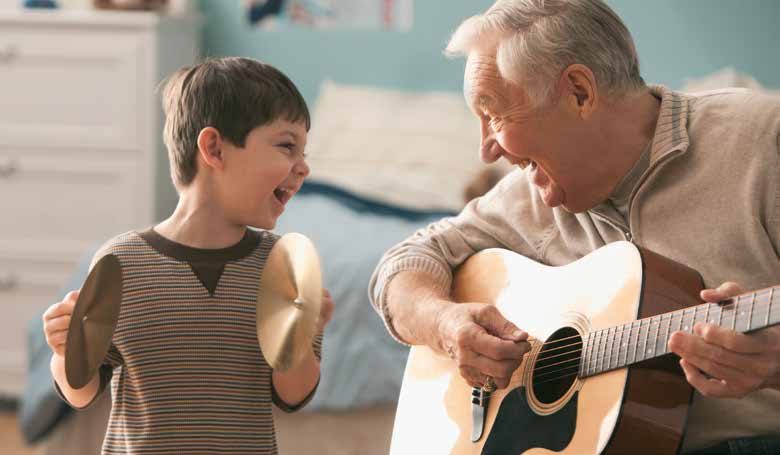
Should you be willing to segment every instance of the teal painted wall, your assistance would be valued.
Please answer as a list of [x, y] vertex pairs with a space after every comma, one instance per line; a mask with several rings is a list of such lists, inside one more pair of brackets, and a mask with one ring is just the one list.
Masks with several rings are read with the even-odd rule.
[[[206, 20], [202, 44], [203, 54], [207, 56], [243, 55], [258, 58], [277, 66], [294, 80], [310, 104], [315, 101], [321, 80], [329, 78], [342, 83], [361, 84], [411, 90], [461, 90], [463, 61], [446, 59], [441, 53], [450, 35], [462, 20], [487, 8], [493, 0], [415, 0], [413, 28], [408, 32], [397, 32], [358, 30], [315, 31], [284, 25], [270, 31], [249, 26], [241, 0], [199, 0]], [[677, 88], [683, 85], [686, 78], [703, 76], [727, 66], [750, 74], [767, 87], [780, 88], [780, 35], [777, 24], [780, 14], [780, 0], [607, 0], [626, 23], [636, 42], [643, 76], [649, 83], [661, 83]]]

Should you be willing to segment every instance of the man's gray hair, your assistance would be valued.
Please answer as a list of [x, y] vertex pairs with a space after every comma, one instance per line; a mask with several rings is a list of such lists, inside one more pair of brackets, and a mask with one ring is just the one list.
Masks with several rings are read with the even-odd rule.
[[475, 47], [486, 45], [496, 50], [496, 62], [502, 77], [525, 88], [532, 104], [538, 107], [551, 101], [555, 86], [562, 72], [572, 64], [583, 64], [593, 71], [599, 89], [613, 95], [634, 92], [646, 86], [640, 75], [638, 58], [632, 37], [620, 18], [602, 0], [499, 0], [483, 14], [471, 17], [462, 23], [452, 37], [444, 53], [451, 56], [467, 56]]

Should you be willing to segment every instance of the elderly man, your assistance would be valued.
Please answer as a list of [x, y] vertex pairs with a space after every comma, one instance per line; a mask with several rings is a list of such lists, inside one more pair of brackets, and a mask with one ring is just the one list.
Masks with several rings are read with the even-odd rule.
[[[700, 293], [703, 300], [714, 303], [742, 292], [780, 283], [780, 100], [748, 92], [724, 91], [694, 96], [675, 92], [661, 86], [646, 86], [639, 72], [638, 58], [630, 34], [616, 14], [600, 0], [499, 0], [484, 14], [470, 18], [459, 27], [448, 46], [448, 54], [467, 56], [464, 87], [466, 100], [478, 118], [482, 134], [481, 155], [486, 163], [502, 158], [519, 167], [484, 196], [471, 202], [458, 216], [441, 220], [389, 250], [378, 265], [370, 284], [371, 300], [393, 336], [410, 345], [426, 345], [451, 356], [468, 384], [478, 388], [491, 376], [499, 387], [505, 387], [528, 348], [526, 333], [503, 317], [494, 307], [475, 303], [453, 304], [449, 293], [453, 269], [479, 250], [496, 247], [509, 249], [547, 265], [565, 265], [612, 241], [627, 240], [699, 270], [708, 289]], [[780, 447], [780, 325], [747, 335], [700, 322], [691, 333], [674, 333], [668, 348], [678, 355], [687, 380], [697, 391], [690, 413], [682, 451], [713, 450], [705, 453], [735, 453], [728, 450], [749, 443], [778, 454]]]

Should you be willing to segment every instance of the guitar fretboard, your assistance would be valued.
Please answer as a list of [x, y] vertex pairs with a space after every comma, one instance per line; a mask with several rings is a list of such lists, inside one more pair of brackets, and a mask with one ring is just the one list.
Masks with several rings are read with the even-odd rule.
[[704, 322], [744, 333], [780, 323], [780, 285], [754, 292], [741, 295], [725, 302], [700, 305], [635, 321], [625, 324], [591, 332], [583, 337], [583, 350], [579, 367], [579, 377], [586, 377], [623, 367], [669, 353], [667, 345], [672, 333], [679, 331], [691, 333], [696, 322]]

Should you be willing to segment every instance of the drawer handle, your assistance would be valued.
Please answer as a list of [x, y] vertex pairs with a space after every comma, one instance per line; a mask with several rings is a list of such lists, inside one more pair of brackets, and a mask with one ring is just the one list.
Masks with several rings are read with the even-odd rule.
[[4, 163], [0, 165], [0, 178], [10, 178], [19, 171], [18, 161], [14, 159], [9, 159]]
[[4, 277], [0, 277], [0, 292], [8, 292], [14, 290], [18, 286], [19, 282], [18, 278], [11, 274], [9, 274]]
[[2, 49], [0, 49], [0, 63], [9, 63], [15, 59], [18, 55], [18, 48], [14, 45], [7, 45]]

